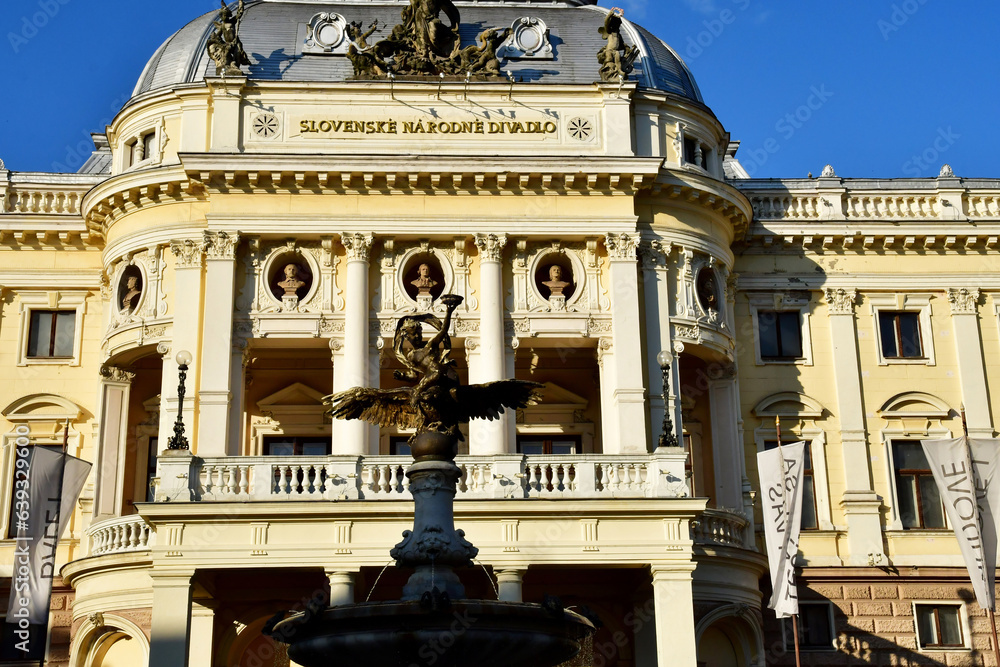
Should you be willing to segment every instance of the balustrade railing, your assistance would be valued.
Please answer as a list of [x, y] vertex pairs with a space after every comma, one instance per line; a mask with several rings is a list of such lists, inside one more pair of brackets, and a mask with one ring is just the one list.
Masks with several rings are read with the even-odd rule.
[[155, 535], [142, 518], [136, 515], [117, 518], [93, 524], [88, 530], [90, 541], [90, 555], [95, 556], [126, 552], [149, 550], [153, 544]]
[[727, 546], [741, 548], [753, 548], [748, 542], [747, 529], [749, 525], [749, 520], [742, 515], [735, 512], [725, 510], [707, 509], [691, 525], [691, 538], [696, 544], [714, 546]]
[[[255, 456], [251, 457], [162, 457], [159, 462], [157, 500], [177, 502], [207, 501], [344, 500], [410, 500], [409, 481], [404, 472], [412, 460], [407, 457], [387, 456], [348, 457], [285, 457]], [[560, 456], [460, 456], [455, 462], [462, 474], [458, 483], [458, 499], [505, 499], [659, 498], [685, 497], [684, 454], [616, 455], [581, 454]]]

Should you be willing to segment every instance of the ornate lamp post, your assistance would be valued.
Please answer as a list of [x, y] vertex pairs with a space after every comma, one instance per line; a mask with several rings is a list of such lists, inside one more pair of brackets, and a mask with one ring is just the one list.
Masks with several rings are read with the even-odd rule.
[[183, 413], [185, 390], [185, 385], [188, 369], [193, 359], [191, 353], [185, 350], [181, 350], [176, 356], [176, 360], [178, 364], [179, 375], [178, 396], [178, 412], [176, 421], [174, 427], [174, 434], [168, 442], [168, 450], [189, 450], [189, 444], [185, 434], [185, 428], [183, 420]]
[[663, 381], [663, 393], [664, 413], [661, 433], [658, 444], [659, 447], [677, 447], [679, 446], [670, 414], [671, 412], [669, 402], [670, 370], [670, 364], [673, 358], [671, 352], [667, 350], [662, 350], [657, 357], [657, 361], [661, 369]]

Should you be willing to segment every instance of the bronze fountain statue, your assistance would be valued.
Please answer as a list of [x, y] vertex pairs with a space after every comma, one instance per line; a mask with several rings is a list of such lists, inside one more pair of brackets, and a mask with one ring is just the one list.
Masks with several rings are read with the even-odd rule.
[[[377, 425], [417, 429], [410, 441], [414, 462], [407, 471], [414, 503], [414, 525], [390, 553], [398, 566], [414, 569], [400, 601], [344, 605], [296, 614], [286, 619], [280, 613], [264, 630], [274, 639], [289, 645], [289, 658], [306, 667], [325, 667], [334, 663], [376, 667], [407, 667], [421, 663], [429, 644], [452, 628], [457, 617], [470, 620], [462, 633], [453, 633], [454, 643], [434, 659], [438, 667], [508, 667], [512, 665], [555, 666], [573, 658], [580, 650], [582, 640], [594, 632], [594, 625], [583, 616], [548, 600], [545, 605], [468, 599], [455, 568], [471, 566], [479, 552], [454, 525], [454, 501], [461, 472], [454, 462], [461, 435], [460, 425], [476, 418], [496, 420], [506, 409], [532, 405], [538, 398], [538, 383], [510, 380], [470, 386], [461, 384], [451, 353], [450, 324], [462, 297], [450, 294], [440, 297], [447, 310], [443, 321], [430, 314], [406, 316], [399, 321], [394, 338], [394, 352], [406, 370], [396, 372], [396, 378], [413, 386], [396, 389], [355, 388], [326, 398], [335, 419], [362, 419]], [[425, 343], [422, 330], [426, 323], [438, 331]]]

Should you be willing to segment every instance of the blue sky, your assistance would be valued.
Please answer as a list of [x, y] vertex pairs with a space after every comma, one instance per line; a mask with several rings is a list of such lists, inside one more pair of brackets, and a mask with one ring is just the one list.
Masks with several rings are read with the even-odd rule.
[[[756, 177], [803, 177], [831, 162], [842, 177], [935, 177], [944, 162], [952, 164], [958, 176], [1000, 176], [1000, 169], [987, 161], [998, 145], [996, 123], [1000, 101], [1000, 49], [996, 48], [1000, 3], [964, 0], [870, 0], [834, 3], [775, 0], [600, 0], [600, 5], [621, 5], [628, 16], [662, 37], [688, 62], [707, 102], [734, 138], [742, 141], [740, 158]], [[78, 163], [90, 132], [102, 128], [126, 100], [147, 59], [168, 36], [192, 18], [217, 6], [208, 0], [176, 0], [160, 3], [113, 0], [5, 0], [0, 26], [0, 63], [4, 64], [3, 103], [0, 107], [0, 156], [11, 170], [48, 171]]]

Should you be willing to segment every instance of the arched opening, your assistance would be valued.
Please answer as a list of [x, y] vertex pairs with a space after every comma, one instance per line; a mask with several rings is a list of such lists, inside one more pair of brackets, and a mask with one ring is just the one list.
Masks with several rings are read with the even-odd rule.
[[722, 630], [714, 626], [705, 631], [698, 644], [697, 654], [698, 658], [698, 664], [713, 667], [744, 667], [745, 663], [739, 662], [739, 654], [735, 645], [728, 635]]

